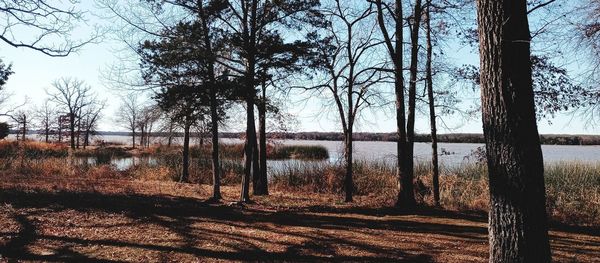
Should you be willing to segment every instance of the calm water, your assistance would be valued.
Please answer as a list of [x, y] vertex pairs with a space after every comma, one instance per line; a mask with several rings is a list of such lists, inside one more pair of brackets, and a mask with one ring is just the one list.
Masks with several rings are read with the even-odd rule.
[[[542, 149], [545, 163], [564, 161], [576, 161], [593, 162], [600, 161], [600, 146], [581, 146], [559, 145], [542, 145]], [[354, 156], [356, 160], [379, 161], [394, 162], [396, 155], [396, 144], [392, 142], [366, 141], [358, 141], [354, 143]], [[466, 157], [479, 147], [483, 147], [483, 144], [454, 143], [438, 143], [439, 161], [445, 165], [458, 165], [469, 160]], [[329, 161], [333, 162], [340, 159], [342, 155], [342, 141], [336, 141], [291, 140], [275, 140], [274, 143], [280, 143], [284, 145], [322, 145], [328, 149], [330, 157]], [[431, 157], [431, 143], [415, 143], [414, 151], [416, 160], [421, 161], [428, 161]], [[104, 136], [97, 139], [113, 142], [130, 143], [132, 137], [124, 136]], [[125, 168], [139, 161], [147, 161], [133, 158], [123, 160], [115, 160], [111, 162], [118, 167]], [[221, 139], [221, 143], [241, 143], [243, 140], [235, 139]], [[166, 141], [158, 138], [153, 140], [153, 143], [158, 143]], [[277, 166], [279, 161], [270, 161], [271, 165]], [[183, 140], [180, 138], [174, 140], [174, 143], [179, 143]], [[191, 143], [198, 143], [197, 139], [193, 139]]]
[[[600, 146], [556, 145], [541, 145], [545, 162], [570, 161], [600, 161]], [[357, 160], [393, 160], [396, 155], [396, 144], [392, 142], [368, 141], [358, 141], [354, 143], [354, 155]], [[440, 161], [449, 164], [458, 164], [465, 161], [465, 156], [467, 156], [478, 147], [483, 147], [483, 144], [458, 143], [439, 143], [438, 146], [439, 157]], [[275, 140], [274, 143], [281, 143], [285, 145], [322, 145], [328, 149], [331, 159], [335, 160], [341, 157], [342, 149], [342, 141], [292, 140]], [[417, 160], [430, 160], [431, 156], [431, 143], [415, 143], [414, 153]], [[129, 143], [132, 137], [124, 136], [105, 136], [102, 140]], [[243, 140], [235, 139], [220, 139], [224, 143], [241, 143]], [[181, 142], [180, 138], [174, 142]], [[155, 139], [158, 143], [161, 139]]]

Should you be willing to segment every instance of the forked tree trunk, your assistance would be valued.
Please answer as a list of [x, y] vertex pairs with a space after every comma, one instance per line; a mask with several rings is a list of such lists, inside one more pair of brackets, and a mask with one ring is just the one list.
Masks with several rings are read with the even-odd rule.
[[[396, 119], [396, 126], [398, 139], [397, 142], [397, 164], [396, 176], [398, 180], [398, 194], [396, 204], [399, 207], [405, 206], [404, 201], [414, 199], [414, 193], [412, 189], [412, 174], [413, 167], [406, 161], [408, 153], [407, 148], [405, 101], [403, 66], [403, 8], [401, 0], [396, 0], [394, 13], [395, 21], [395, 41], [393, 41], [385, 26], [386, 22], [383, 15], [384, 9], [382, 1], [377, 0], [378, 18], [378, 23], [382, 32], [384, 35], [387, 48], [394, 65], [394, 87], [395, 97]], [[407, 189], [406, 187], [411, 187], [411, 189]]]
[[408, 93], [408, 113], [406, 127], [406, 142], [404, 152], [404, 160], [405, 170], [402, 176], [401, 186], [397, 205], [405, 209], [413, 209], [416, 205], [413, 182], [414, 180], [414, 132], [416, 109], [416, 89], [418, 68], [418, 44], [421, 14], [421, 0], [415, 0], [413, 19], [411, 34], [411, 48], [410, 79]]
[[242, 28], [244, 39], [244, 48], [246, 52], [245, 57], [247, 61], [244, 87], [246, 90], [247, 121], [244, 161], [244, 176], [242, 182], [242, 189], [240, 199], [241, 202], [250, 202], [249, 189], [250, 180], [253, 180], [253, 168], [254, 154], [257, 140], [256, 136], [254, 112], [255, 83], [256, 57], [257, 52], [256, 47], [256, 26], [258, 2], [259, 1], [253, 0], [248, 5], [249, 10], [242, 15], [243, 28]]
[[543, 172], [543, 161], [535, 115], [530, 54], [530, 34], [527, 16], [527, 4], [525, 0], [478, 0], [477, 10], [479, 29], [481, 80], [482, 112], [489, 176], [490, 201], [489, 222], [490, 262], [551, 262], [547, 228], [547, 217], [545, 207], [545, 190]]
[[431, 0], [427, 0], [427, 6], [425, 11], [426, 27], [426, 51], [427, 55], [426, 68], [426, 82], [428, 97], [430, 119], [432, 150], [432, 186], [435, 207], [440, 205], [439, 180], [439, 166], [438, 161], [437, 138], [436, 116], [435, 109], [435, 103], [433, 90], [432, 69], [432, 54], [431, 31], [431, 23], [430, 19], [431, 15], [430, 12]]

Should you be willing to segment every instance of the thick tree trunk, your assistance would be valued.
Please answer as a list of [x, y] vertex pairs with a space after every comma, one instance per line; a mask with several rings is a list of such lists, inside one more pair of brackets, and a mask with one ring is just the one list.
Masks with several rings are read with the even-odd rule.
[[432, 153], [432, 186], [435, 207], [440, 205], [439, 186], [439, 166], [438, 161], [437, 138], [436, 116], [435, 109], [435, 105], [433, 89], [432, 70], [432, 54], [431, 31], [430, 10], [431, 0], [427, 0], [427, 6], [425, 11], [426, 27], [426, 47], [427, 51], [426, 72], [426, 82], [428, 97], [431, 131]]
[[190, 125], [185, 123], [184, 130], [183, 153], [183, 164], [181, 178], [180, 177], [180, 182], [188, 182], [189, 178], [189, 149], [190, 129]]
[[[392, 44], [391, 38], [386, 39], [389, 53], [394, 63], [394, 75], [395, 81], [394, 86], [395, 96], [397, 136], [398, 136], [397, 147], [397, 168], [396, 175], [398, 179], [398, 193], [396, 206], [404, 206], [402, 200], [411, 200], [412, 190], [407, 190], [405, 181], [413, 181], [411, 176], [413, 167], [408, 165], [406, 161], [407, 155], [406, 149], [407, 149], [406, 121], [403, 65], [403, 22], [403, 9], [401, 0], [395, 0], [395, 11], [394, 15], [395, 19], [395, 40]], [[383, 15], [383, 8], [381, 2], [378, 0], [378, 19], [382, 32], [388, 32], [385, 28], [385, 21]]]
[[218, 136], [219, 118], [217, 108], [218, 107], [217, 102], [216, 93], [213, 87], [211, 91], [211, 104], [210, 108], [211, 116], [212, 150], [212, 162], [213, 184], [213, 199], [218, 200], [222, 199], [220, 188], [221, 183], [220, 174], [219, 146]]
[[257, 167], [257, 162], [253, 165], [255, 149], [257, 145], [254, 111], [255, 86], [256, 56], [257, 52], [256, 47], [256, 35], [257, 31], [256, 26], [257, 17], [258, 1], [254, 0], [246, 7], [250, 9], [242, 15], [244, 44], [244, 48], [246, 52], [245, 57], [247, 61], [244, 84], [246, 91], [247, 117], [247, 122], [244, 163], [244, 176], [242, 182], [241, 202], [250, 202], [249, 191], [249, 184], [256, 174], [254, 172]]
[[418, 68], [418, 44], [421, 15], [421, 0], [416, 0], [414, 10], [411, 34], [411, 49], [410, 78], [408, 93], [408, 113], [406, 127], [406, 143], [404, 153], [404, 163], [406, 167], [403, 176], [397, 205], [402, 207], [405, 209], [413, 209], [416, 205], [413, 183], [414, 177], [414, 173], [413, 169], [414, 165], [414, 131], [416, 108], [416, 89]]
[[268, 189], [267, 166], [267, 162], [266, 125], [266, 87], [263, 83], [262, 88], [262, 100], [260, 101], [258, 109], [259, 113], [259, 167], [258, 184], [258, 188], [255, 192], [256, 195], [268, 195]]
[[480, 47], [482, 112], [489, 176], [490, 200], [489, 222], [490, 262], [551, 262], [547, 228], [547, 217], [545, 209], [545, 195], [543, 161], [535, 115], [530, 56], [530, 35], [527, 17], [527, 4], [525, 0], [481, 0], [477, 1]]
[[246, 98], [247, 112], [247, 124], [245, 144], [244, 151], [244, 175], [242, 179], [242, 188], [240, 200], [242, 202], [250, 202], [249, 190], [250, 186], [250, 181], [252, 177], [252, 166], [254, 147], [255, 143], [252, 143], [252, 141], [256, 142], [254, 119], [254, 101], [253, 96], [249, 96]]

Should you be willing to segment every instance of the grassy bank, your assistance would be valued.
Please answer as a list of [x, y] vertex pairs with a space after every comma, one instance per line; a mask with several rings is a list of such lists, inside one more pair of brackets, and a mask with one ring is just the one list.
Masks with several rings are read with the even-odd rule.
[[[596, 226], [600, 225], [600, 164], [570, 162], [547, 164], [545, 170], [547, 201], [547, 210], [550, 217], [553, 221], [571, 224]], [[461, 211], [487, 211], [489, 198], [487, 172], [485, 165], [472, 163], [450, 168], [442, 167], [440, 182], [441, 205], [446, 209]], [[344, 169], [338, 165], [323, 163], [289, 163], [279, 170], [271, 173], [273, 185], [281, 188], [324, 193], [342, 193]], [[397, 183], [394, 166], [379, 162], [356, 162], [354, 166], [355, 193], [364, 196], [371, 196], [392, 205], [397, 193]], [[433, 198], [431, 188], [431, 170], [429, 164], [423, 163], [417, 163], [415, 169], [415, 189], [418, 202], [427, 205], [433, 205]]]
[[[159, 181], [170, 182], [179, 180], [182, 158], [179, 148], [153, 148], [138, 152], [136, 157], [129, 160], [134, 163], [123, 170], [110, 162], [114, 156], [127, 156], [131, 152], [109, 148], [100, 148], [74, 152], [72, 156], [68, 158], [68, 148], [58, 145], [52, 146], [41, 143], [31, 143], [20, 145], [10, 142], [0, 142], [0, 170], [7, 174], [19, 174], [27, 176], [58, 177], [82, 177], [98, 179], [121, 179], [143, 181]], [[552, 220], [569, 224], [588, 225], [600, 225], [600, 164], [569, 162], [547, 164], [545, 170], [547, 201], [547, 210]], [[343, 194], [344, 169], [338, 164], [325, 162], [288, 161], [269, 171], [271, 186], [282, 191], [333, 194]], [[442, 167], [440, 182], [441, 205], [446, 209], [461, 211], [486, 211], [488, 207], [488, 186], [486, 166], [480, 164], [470, 163], [452, 167]], [[397, 183], [394, 166], [381, 162], [359, 162], [354, 163], [355, 193], [359, 196], [369, 197], [382, 204], [392, 205], [396, 197]], [[192, 153], [190, 169], [190, 179], [193, 184], [212, 184], [212, 170], [210, 156], [204, 148], [196, 148]], [[418, 201], [422, 204], [429, 205], [433, 204], [431, 187], [431, 170], [428, 163], [417, 163], [415, 169], [415, 189]], [[243, 166], [239, 158], [223, 158], [221, 166], [222, 185], [236, 185], [240, 183], [243, 172]], [[304, 156], [311, 156], [311, 150], [286, 146], [285, 150], [271, 150], [285, 156], [292, 156], [305, 150]], [[221, 148], [225, 157], [244, 149], [239, 145], [225, 145]], [[90, 164], [87, 158], [94, 158], [95, 162]]]

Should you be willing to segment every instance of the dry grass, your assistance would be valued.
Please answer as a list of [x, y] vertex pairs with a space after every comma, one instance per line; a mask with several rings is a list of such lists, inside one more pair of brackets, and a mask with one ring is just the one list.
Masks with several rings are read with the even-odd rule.
[[[76, 158], [54, 157], [67, 150], [66, 146], [33, 142], [22, 144], [2, 141], [0, 145], [0, 155], [4, 153], [6, 158], [0, 158], [0, 170], [11, 173], [35, 176], [87, 177], [101, 179], [118, 179], [171, 182], [179, 179], [182, 160], [181, 154], [177, 148], [156, 147], [137, 151], [134, 155], [141, 156], [151, 155], [157, 163], [153, 165], [143, 161], [123, 171], [112, 165], [86, 165], [86, 159]], [[600, 164], [578, 163], [554, 163], [546, 166], [547, 211], [552, 221], [566, 224], [594, 226], [600, 225]], [[485, 166], [476, 164], [467, 164], [456, 167], [443, 167], [440, 182], [441, 204], [444, 209], [459, 211], [488, 211], [488, 185]], [[340, 194], [344, 192], [343, 185], [344, 169], [338, 165], [325, 162], [300, 162], [292, 161], [283, 163], [279, 169], [270, 171], [272, 186], [291, 192], [302, 192]], [[385, 205], [391, 205], [396, 196], [397, 182], [395, 175], [395, 167], [382, 162], [356, 162], [353, 167], [355, 187], [354, 191], [358, 196], [376, 200]], [[431, 189], [431, 170], [428, 163], [417, 163], [415, 167], [415, 188], [418, 201], [422, 204], [431, 206], [433, 203]], [[200, 184], [212, 184], [212, 168], [207, 153], [197, 152], [192, 159], [190, 170], [190, 182]], [[243, 167], [239, 160], [223, 159], [221, 171], [223, 185], [236, 185], [240, 183]], [[116, 155], [122, 154], [122, 149], [99, 148], [89, 150], [110, 161]], [[238, 144], [220, 148], [231, 155], [241, 150]]]
[[[339, 203], [340, 196], [331, 194], [310, 194], [274, 189], [269, 197], [253, 197], [255, 203], [243, 206], [229, 203], [237, 199], [239, 187], [223, 187], [224, 203], [204, 202], [210, 195], [210, 186], [167, 182], [110, 179], [66, 178], [55, 176], [32, 177], [2, 174], [0, 185], [0, 261], [59, 261], [82, 262], [96, 261], [119, 262], [189, 262], [222, 261], [300, 261], [304, 262], [327, 261], [398, 262], [485, 262], [487, 257], [487, 230], [484, 215], [466, 214], [425, 209], [412, 214], [403, 214], [394, 209], [381, 206], [367, 197], [359, 197], [354, 204]], [[586, 230], [555, 229], [550, 232], [554, 260], [558, 262], [593, 262], [600, 257], [600, 236]]]

